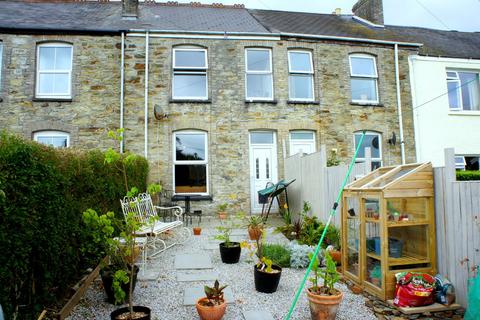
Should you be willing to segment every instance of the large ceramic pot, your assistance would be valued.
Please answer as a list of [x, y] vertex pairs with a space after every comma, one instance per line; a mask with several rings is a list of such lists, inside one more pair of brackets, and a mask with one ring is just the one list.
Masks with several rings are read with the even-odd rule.
[[[111, 320], [125, 319], [129, 320], [131, 318], [129, 317], [124, 315], [128, 315], [130, 311], [128, 305], [127, 307], [123, 307], [115, 310], [111, 313]], [[151, 312], [150, 308], [143, 306], [133, 306], [133, 311], [136, 312], [145, 314], [142, 316], [138, 316], [133, 319], [137, 320], [150, 320], [151, 318]]]
[[[100, 273], [103, 284], [107, 297], [107, 301], [112, 304], [115, 304], [115, 299], [113, 286], [113, 282], [114, 274], [116, 270], [113, 270], [109, 265], [107, 267], [101, 270]], [[132, 293], [134, 290], [136, 285], [138, 272], [139, 272], [139, 267], [135, 265], [134, 268], [133, 282]], [[128, 300], [129, 296], [129, 283], [121, 285], [123, 291], [126, 293], [125, 300]]]
[[338, 295], [331, 296], [327, 295], [319, 295], [311, 293], [309, 288], [307, 291], [307, 296], [309, 303], [311, 314], [311, 320], [335, 320], [339, 306], [343, 298], [343, 294], [340, 290]]
[[221, 259], [223, 263], [231, 264], [236, 263], [238, 262], [240, 257], [241, 251], [240, 243], [236, 242], [230, 242], [230, 245], [227, 247], [224, 242], [219, 244]]
[[218, 320], [222, 319], [226, 311], [226, 309], [227, 305], [225, 301], [221, 305], [215, 306], [205, 306], [200, 303], [203, 301], [209, 300], [205, 297], [202, 298], [198, 299], [196, 303], [196, 308], [201, 320]]
[[260, 292], [267, 293], [272, 293], [277, 290], [281, 275], [282, 268], [276, 265], [272, 265], [272, 269], [273, 269], [279, 272], [269, 273], [264, 271], [260, 271], [256, 264], [254, 267], [254, 275], [255, 289]]
[[249, 236], [250, 240], [259, 240], [262, 234], [262, 228], [258, 227], [253, 227], [249, 226], [248, 229]]

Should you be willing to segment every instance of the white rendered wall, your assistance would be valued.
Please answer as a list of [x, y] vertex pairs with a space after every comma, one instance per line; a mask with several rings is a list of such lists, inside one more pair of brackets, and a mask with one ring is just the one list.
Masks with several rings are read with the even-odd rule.
[[474, 60], [447, 58], [437, 58], [417, 56], [410, 56], [409, 60], [413, 107], [417, 162], [431, 161], [434, 166], [444, 166], [444, 149], [450, 147], [455, 148], [455, 154], [468, 155], [480, 155], [480, 111], [450, 111], [447, 91], [446, 69], [456, 69], [480, 72], [480, 60]]

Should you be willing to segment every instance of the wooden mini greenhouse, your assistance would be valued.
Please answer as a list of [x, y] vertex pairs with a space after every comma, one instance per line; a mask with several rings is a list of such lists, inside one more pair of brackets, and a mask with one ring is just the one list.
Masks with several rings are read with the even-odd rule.
[[412, 164], [390, 167], [383, 167], [348, 185], [344, 190], [342, 201], [342, 263], [344, 276], [358, 284], [368, 292], [384, 300], [393, 298], [396, 283], [395, 274], [404, 271], [425, 272], [434, 275], [436, 271], [433, 172], [431, 163]]

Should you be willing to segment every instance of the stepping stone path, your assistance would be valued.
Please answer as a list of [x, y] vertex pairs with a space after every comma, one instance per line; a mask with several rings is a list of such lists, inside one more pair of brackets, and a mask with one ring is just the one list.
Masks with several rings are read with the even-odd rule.
[[206, 242], [204, 246], [204, 249], [209, 250], [219, 250], [219, 242]]
[[[194, 287], [185, 288], [183, 305], [187, 306], [191, 306], [195, 305], [196, 301], [200, 298], [205, 296], [204, 287], [202, 286], [198, 286]], [[224, 295], [225, 301], [229, 304], [234, 303], [234, 298], [233, 293], [230, 287], [228, 287], [224, 289]]]
[[244, 315], [245, 320], [274, 320], [274, 319], [270, 312], [263, 310], [249, 310], [243, 312], [243, 317]]
[[186, 282], [207, 281], [213, 281], [219, 278], [218, 273], [211, 271], [205, 270], [197, 271], [199, 270], [192, 271], [194, 270], [190, 271], [177, 271], [177, 281], [182, 282]]
[[210, 256], [206, 254], [180, 254], [175, 256], [174, 268], [178, 270], [183, 269], [212, 269], [213, 267]]

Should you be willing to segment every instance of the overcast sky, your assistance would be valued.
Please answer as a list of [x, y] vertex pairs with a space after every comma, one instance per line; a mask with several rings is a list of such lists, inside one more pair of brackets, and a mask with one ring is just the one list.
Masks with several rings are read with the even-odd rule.
[[[447, 30], [470, 31], [480, 31], [480, 0], [383, 0], [385, 24], [395, 25], [416, 26]], [[322, 13], [331, 13], [336, 8], [341, 8], [343, 13], [350, 14], [353, 5], [358, 0], [226, 0], [201, 0], [202, 3], [220, 2], [226, 4], [243, 3], [248, 8], [268, 9], [273, 10], [296, 11]], [[179, 2], [191, 2], [187, 1], [179, 0]]]

